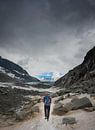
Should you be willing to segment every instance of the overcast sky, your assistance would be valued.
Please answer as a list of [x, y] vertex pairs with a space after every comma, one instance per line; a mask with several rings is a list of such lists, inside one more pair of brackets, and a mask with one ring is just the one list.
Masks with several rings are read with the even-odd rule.
[[67, 72], [74, 67], [82, 62], [84, 57], [88, 50], [92, 48], [95, 44], [95, 0], [0, 0], [0, 55], [5, 58], [7, 58], [20, 65], [25, 69], [32, 75], [36, 75], [43, 72], [61, 72], [65, 74]]

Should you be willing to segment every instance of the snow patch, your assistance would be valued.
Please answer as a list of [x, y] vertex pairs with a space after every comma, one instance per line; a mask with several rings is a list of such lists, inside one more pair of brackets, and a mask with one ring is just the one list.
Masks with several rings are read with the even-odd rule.
[[15, 70], [14, 69], [15, 72], [21, 75], [26, 75], [23, 73], [18, 72], [20, 71]]

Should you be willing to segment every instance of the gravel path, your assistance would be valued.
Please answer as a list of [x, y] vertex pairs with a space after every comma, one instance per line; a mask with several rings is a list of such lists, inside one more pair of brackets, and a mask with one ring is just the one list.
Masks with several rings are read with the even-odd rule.
[[[70, 112], [66, 115], [63, 117], [69, 117], [67, 116], [75, 117], [77, 121], [77, 124], [73, 125], [62, 125], [62, 120], [63, 116], [59, 117], [61, 116], [55, 116], [51, 115], [50, 118], [51, 119], [47, 122], [44, 118], [43, 104], [41, 102], [40, 106], [42, 113], [40, 115], [33, 119], [20, 123], [19, 123], [15, 126], [16, 125], [2, 128], [0, 128], [0, 130], [95, 130], [95, 111], [91, 112], [86, 112], [82, 110], [79, 110]], [[53, 110], [53, 106], [52, 104], [52, 108]]]

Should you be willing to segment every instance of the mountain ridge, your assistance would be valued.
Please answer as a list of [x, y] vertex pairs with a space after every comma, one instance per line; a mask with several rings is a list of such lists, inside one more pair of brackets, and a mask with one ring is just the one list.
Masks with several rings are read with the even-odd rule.
[[84, 58], [84, 61], [82, 63], [71, 70], [66, 74], [55, 82], [55, 86], [57, 87], [64, 88], [66, 90], [70, 90], [70, 92], [77, 92], [77, 91], [90, 93], [94, 93], [95, 91], [94, 84], [95, 86], [95, 47], [93, 47], [90, 51], [89, 50]]
[[6, 81], [4, 82], [8, 81], [9, 81], [9, 82], [13, 80], [14, 81], [30, 82], [32, 82], [35, 81], [33, 82], [40, 81], [38, 79], [33, 77], [29, 75], [27, 71], [22, 68], [22, 67], [11, 61], [7, 59], [3, 58], [0, 56], [0, 81]]

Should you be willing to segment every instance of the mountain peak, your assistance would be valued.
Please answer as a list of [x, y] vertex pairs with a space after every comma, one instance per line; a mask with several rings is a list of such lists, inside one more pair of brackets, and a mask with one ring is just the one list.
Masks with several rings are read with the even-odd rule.
[[84, 59], [83, 63], [84, 63], [93, 58], [95, 59], [95, 46], [89, 51], [88, 51]]

